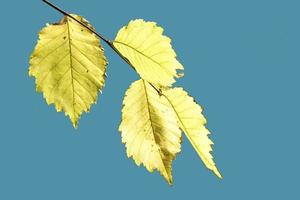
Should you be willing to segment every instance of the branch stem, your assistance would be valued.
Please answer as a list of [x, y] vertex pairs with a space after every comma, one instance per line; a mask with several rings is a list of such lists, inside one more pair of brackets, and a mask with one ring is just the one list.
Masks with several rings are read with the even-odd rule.
[[102, 35], [98, 33], [92, 29], [86, 26], [85, 24], [78, 20], [74, 17], [60, 8], [58, 7], [46, 0], [41, 0], [45, 3], [59, 12], [66, 16], [67, 16], [80, 24], [96, 35], [104, 41], [109, 45], [111, 44], [111, 41], [107, 39]]
[[[46, 0], [41, 0], [49, 6], [53, 8], [62, 14], [72, 19], [87, 29], [91, 32], [93, 33], [101, 39], [112, 49], [118, 54], [120, 58], [121, 58], [128, 64], [136, 71], [134, 67], [127, 58], [123, 56], [119, 50], [115, 48], [114, 44], [113, 46], [113, 41], [110, 40], [105, 37], [101, 34], [96, 32], [96, 31], [89, 27], [85, 25], [85, 24], [78, 20], [74, 17], [68, 13], [57, 6]], [[160, 95], [162, 93], [152, 84], [148, 82]]]

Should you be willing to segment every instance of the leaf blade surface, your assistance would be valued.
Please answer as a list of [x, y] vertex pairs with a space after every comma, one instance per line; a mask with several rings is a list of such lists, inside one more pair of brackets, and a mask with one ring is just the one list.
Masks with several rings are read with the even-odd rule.
[[133, 83], [127, 91], [123, 102], [122, 117], [122, 121], [119, 127], [119, 131], [121, 132], [122, 140], [126, 147], [128, 157], [132, 157], [135, 162], [138, 166], [143, 163], [147, 170], [151, 172], [156, 169], [159, 171], [162, 176], [166, 179], [169, 184], [172, 184], [172, 160], [174, 160], [177, 153], [180, 152], [181, 132], [177, 124], [176, 117], [165, 98], [159, 96], [156, 90], [147, 82], [141, 79]]
[[196, 103], [193, 98], [189, 96], [187, 92], [182, 89], [184, 88], [171, 88], [163, 90], [163, 94], [166, 98], [172, 107], [177, 116], [179, 125], [181, 129], [185, 134], [191, 143], [193, 147], [207, 168], [213, 171], [217, 177], [222, 178], [222, 177], [216, 166], [211, 153], [212, 149], [213, 142], [211, 140], [208, 136], [211, 133], [205, 128], [206, 120], [202, 113], [202, 107]]
[[151, 83], [163, 86], [170, 86], [175, 82], [175, 78], [180, 78], [183, 74], [178, 74], [176, 70], [183, 70], [183, 66], [180, 64], [176, 58], [176, 54], [171, 45], [171, 39], [168, 37], [163, 35], [163, 28], [157, 26], [155, 22], [146, 22], [140, 19], [130, 21], [128, 25], [120, 29], [113, 43], [114, 47], [127, 59], [141, 77]]
[[[77, 127], [79, 117], [84, 112], [88, 112], [92, 104], [96, 102], [98, 93], [104, 86], [106, 74], [106, 68], [107, 62], [101, 45], [97, 37], [87, 29], [69, 17], [65, 16], [59, 23], [48, 25], [41, 30], [39, 34], [39, 39], [30, 59], [29, 75], [36, 77], [36, 91], [42, 92], [48, 104], [54, 104], [57, 111], [59, 112], [63, 110], [70, 119], [74, 127]], [[93, 27], [81, 16], [73, 15], [75, 18], [91, 28]]]

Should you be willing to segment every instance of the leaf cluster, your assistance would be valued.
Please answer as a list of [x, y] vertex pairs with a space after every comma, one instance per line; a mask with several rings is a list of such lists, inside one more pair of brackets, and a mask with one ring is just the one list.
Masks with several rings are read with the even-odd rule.
[[180, 87], [172, 87], [176, 80], [183, 76], [183, 67], [177, 59], [176, 54], [171, 44], [171, 39], [163, 34], [164, 29], [153, 22], [148, 22], [141, 19], [133, 20], [119, 30], [114, 41], [108, 40], [96, 32], [95, 28], [85, 19], [78, 15], [67, 13], [48, 2], [43, 1], [64, 14], [64, 16], [60, 22], [46, 25], [40, 32], [37, 44], [30, 58], [29, 75], [35, 77], [36, 90], [43, 93], [45, 99], [48, 104], [53, 104], [58, 112], [63, 111], [70, 119], [74, 127], [78, 127], [78, 121], [83, 112], [88, 112], [97, 99], [104, 86], [106, 75], [107, 59], [104, 54], [104, 48], [100, 42], [101, 38], [110, 47], [136, 71], [140, 79], [132, 83], [126, 93], [123, 101], [122, 120], [119, 129], [121, 133], [122, 141], [126, 147], [127, 156], [132, 157], [137, 165], [143, 164], [149, 172], [157, 170], [169, 184], [173, 184], [172, 171], [172, 162], [181, 149], [182, 133], [184, 133], [208, 169], [212, 170], [221, 179], [221, 175], [216, 167], [211, 154], [213, 142], [208, 137], [210, 132], [205, 128], [206, 120], [202, 113], [202, 108]]

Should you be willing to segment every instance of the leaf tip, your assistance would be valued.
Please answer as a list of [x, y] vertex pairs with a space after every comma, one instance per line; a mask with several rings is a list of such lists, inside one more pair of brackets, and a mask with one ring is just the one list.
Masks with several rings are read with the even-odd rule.
[[169, 186], [173, 186], [173, 179], [171, 175], [169, 174], [165, 175], [167, 174], [163, 174], [163, 176], [167, 182]]
[[216, 167], [213, 169], [213, 171], [218, 178], [223, 179], [222, 175], [221, 174]]
[[167, 181], [169, 186], [172, 187], [173, 185], [173, 180], [169, 180]]
[[78, 118], [71, 118], [71, 121], [74, 129], [77, 129], [78, 127]]
[[73, 124], [73, 128], [76, 130], [77, 130], [78, 126], [77, 122], [76, 124], [72, 123]]

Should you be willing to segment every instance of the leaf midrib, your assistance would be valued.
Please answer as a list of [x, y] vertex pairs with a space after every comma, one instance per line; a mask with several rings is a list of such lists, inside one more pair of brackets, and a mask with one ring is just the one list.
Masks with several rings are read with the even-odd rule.
[[166, 72], [166, 73], [171, 74], [172, 74], [169, 70], [163, 67], [162, 67], [160, 63], [156, 61], [152, 58], [145, 54], [139, 50], [135, 48], [130, 45], [120, 41], [113, 41], [113, 43], [117, 43], [128, 47], [129, 48], [130, 48], [142, 55], [156, 64]]
[[[154, 133], [154, 129], [153, 125], [154, 127], [152, 120], [150, 108], [150, 104], [149, 102], [147, 90], [145, 81], [142, 79], [143, 84], [145, 93], [145, 95], [147, 103], [147, 108], [149, 116], [150, 124], [151, 124], [152, 134], [154, 141], [156, 145], [158, 144], [155, 137]], [[160, 154], [160, 159], [164, 168], [164, 170], [166, 174], [169, 178], [168, 182], [172, 183], [170, 182], [172, 182], [171, 177], [169, 177], [169, 175], [167, 171], [166, 167], [162, 158], [161, 152], [159, 149], [158, 153]]]
[[[204, 157], [204, 154], [201, 149], [200, 149], [194, 144], [194, 140], [189, 136], [189, 132], [182, 121], [180, 116], [175, 108], [173, 104], [170, 99], [166, 96], [168, 95], [163, 94], [163, 95], [167, 100], [171, 106], [175, 113], [179, 121], [182, 126], [183, 131], [189, 140], [191, 141], [192, 145], [201, 155], [202, 156], [201, 159], [203, 159], [208, 163], [210, 163], [210, 166], [211, 164], [213, 169], [214, 167], [213, 163], [212, 165], [211, 163], [206, 157], [205, 155]], [[212, 168], [211, 170], [213, 170]]]
[[[71, 77], [72, 93], [72, 101], [73, 115], [73, 119], [75, 119], [75, 104], [74, 89], [73, 72], [72, 55], [72, 50], [71, 39], [70, 26], [68, 16], [66, 21], [67, 21], [68, 43], [69, 48], [70, 62], [70, 73]], [[77, 125], [76, 123], [75, 126]]]

